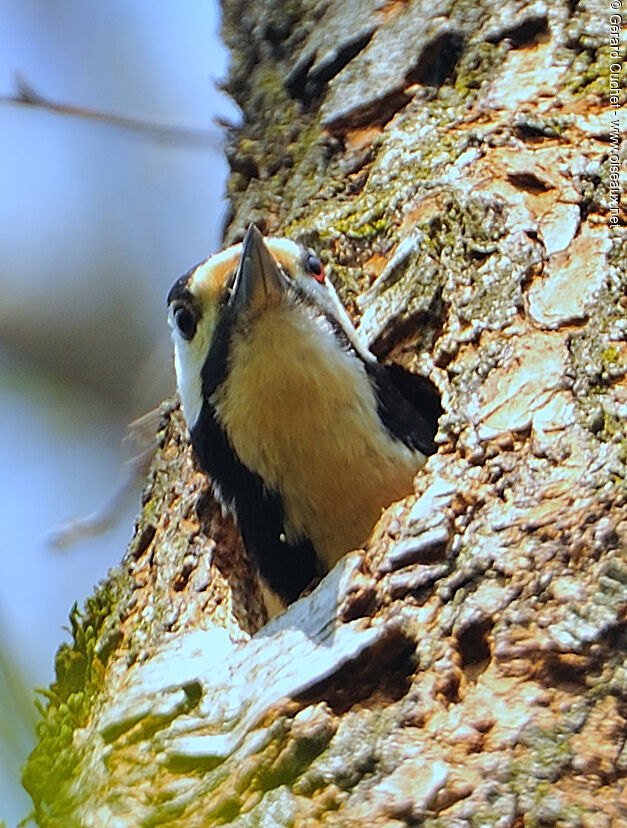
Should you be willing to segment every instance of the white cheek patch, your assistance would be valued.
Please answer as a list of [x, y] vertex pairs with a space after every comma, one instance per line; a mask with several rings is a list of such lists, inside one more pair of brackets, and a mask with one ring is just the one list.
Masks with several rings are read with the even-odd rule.
[[326, 294], [326, 298], [327, 306], [330, 306], [331, 314], [339, 321], [349, 340], [357, 352], [364, 360], [374, 362], [376, 359], [369, 349], [367, 344], [363, 339], [358, 330], [356, 330], [348, 314], [337, 293], [329, 281], [327, 280], [324, 286], [320, 285], [316, 286]]
[[302, 290], [312, 298], [317, 305], [321, 308], [340, 325], [350, 343], [363, 360], [370, 362], [377, 361], [370, 351], [367, 344], [355, 328], [346, 310], [333, 286], [327, 278], [322, 284], [315, 280], [311, 275], [295, 270], [294, 281]]
[[185, 419], [189, 429], [193, 427], [199, 418], [202, 406], [202, 380], [201, 373], [203, 362], [202, 356], [178, 335], [176, 331], [172, 331], [172, 336], [174, 344], [175, 366], [178, 388]]
[[179, 394], [185, 419], [190, 431], [199, 419], [203, 403], [202, 370], [210, 348], [215, 326], [216, 312], [214, 308], [207, 307], [198, 322], [196, 332], [193, 338], [189, 341], [182, 336], [175, 324], [171, 310], [168, 317], [174, 349], [175, 367]]

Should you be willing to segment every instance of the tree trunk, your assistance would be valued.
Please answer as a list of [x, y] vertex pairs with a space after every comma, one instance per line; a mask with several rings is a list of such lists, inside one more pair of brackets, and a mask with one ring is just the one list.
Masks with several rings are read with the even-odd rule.
[[73, 643], [61, 648], [36, 747], [24, 774], [39, 826], [415, 826], [457, 828], [476, 826], [627, 826], [627, 727], [625, 504], [627, 381], [624, 212], [612, 174], [623, 112], [608, 103], [610, 65], [625, 57], [609, 44], [608, 3], [434, 0], [259, 1], [223, 0], [225, 37], [233, 56], [228, 89], [243, 110], [243, 126], [231, 133], [228, 242], [254, 220], [265, 233], [291, 236], [315, 247], [377, 356], [430, 376], [443, 395], [438, 452], [416, 476], [414, 493], [385, 511], [366, 549], [349, 553], [316, 589], [267, 624], [261, 592], [232, 523], [217, 507], [191, 453], [177, 403], [164, 404], [159, 446], [149, 475], [134, 539], [121, 566], [72, 619]]

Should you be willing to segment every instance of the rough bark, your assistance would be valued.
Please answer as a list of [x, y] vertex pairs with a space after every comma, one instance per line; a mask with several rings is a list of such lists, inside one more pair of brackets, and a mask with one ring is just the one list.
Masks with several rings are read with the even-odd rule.
[[160, 444], [147, 483], [136, 533], [122, 565], [72, 619], [73, 643], [60, 649], [56, 675], [25, 776], [40, 826], [293, 826], [578, 826], [596, 828], [627, 826], [627, 686], [625, 618], [627, 343], [624, 208], [610, 225], [607, 9], [604, 3], [438, 0], [315, 2], [223, 0], [225, 37], [234, 55], [228, 89], [243, 109], [243, 126], [231, 135], [228, 241], [254, 220], [267, 232], [298, 238], [315, 247], [377, 354], [430, 375], [444, 399], [438, 452], [415, 479], [415, 493], [386, 510], [366, 549], [350, 553], [314, 591], [267, 625], [260, 591], [231, 522], [220, 513], [194, 463], [176, 403], [164, 405]]

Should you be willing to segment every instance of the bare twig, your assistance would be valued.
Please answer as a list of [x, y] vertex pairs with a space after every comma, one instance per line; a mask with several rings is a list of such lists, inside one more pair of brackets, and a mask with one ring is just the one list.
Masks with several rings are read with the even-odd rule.
[[222, 140], [218, 130], [212, 131], [178, 127], [120, 115], [52, 100], [35, 91], [32, 86], [17, 74], [16, 79], [16, 93], [7, 95], [0, 95], [0, 104], [8, 104], [34, 107], [59, 114], [98, 122], [142, 133], [160, 140], [211, 148], [220, 147]]

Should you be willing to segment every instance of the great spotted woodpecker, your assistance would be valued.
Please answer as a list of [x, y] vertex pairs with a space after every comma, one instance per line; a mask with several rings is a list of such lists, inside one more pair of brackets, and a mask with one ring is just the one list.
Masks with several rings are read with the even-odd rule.
[[394, 366], [381, 365], [360, 339], [315, 253], [288, 239], [266, 237], [252, 224], [243, 240], [189, 271], [172, 286], [168, 301], [180, 400], [199, 465], [210, 476], [217, 499], [233, 512], [245, 544], [263, 579], [286, 602], [292, 601], [317, 576], [325, 574], [342, 555], [365, 542], [383, 507], [411, 492], [413, 476], [435, 449], [433, 440], [441, 410], [439, 396], [429, 381]]

